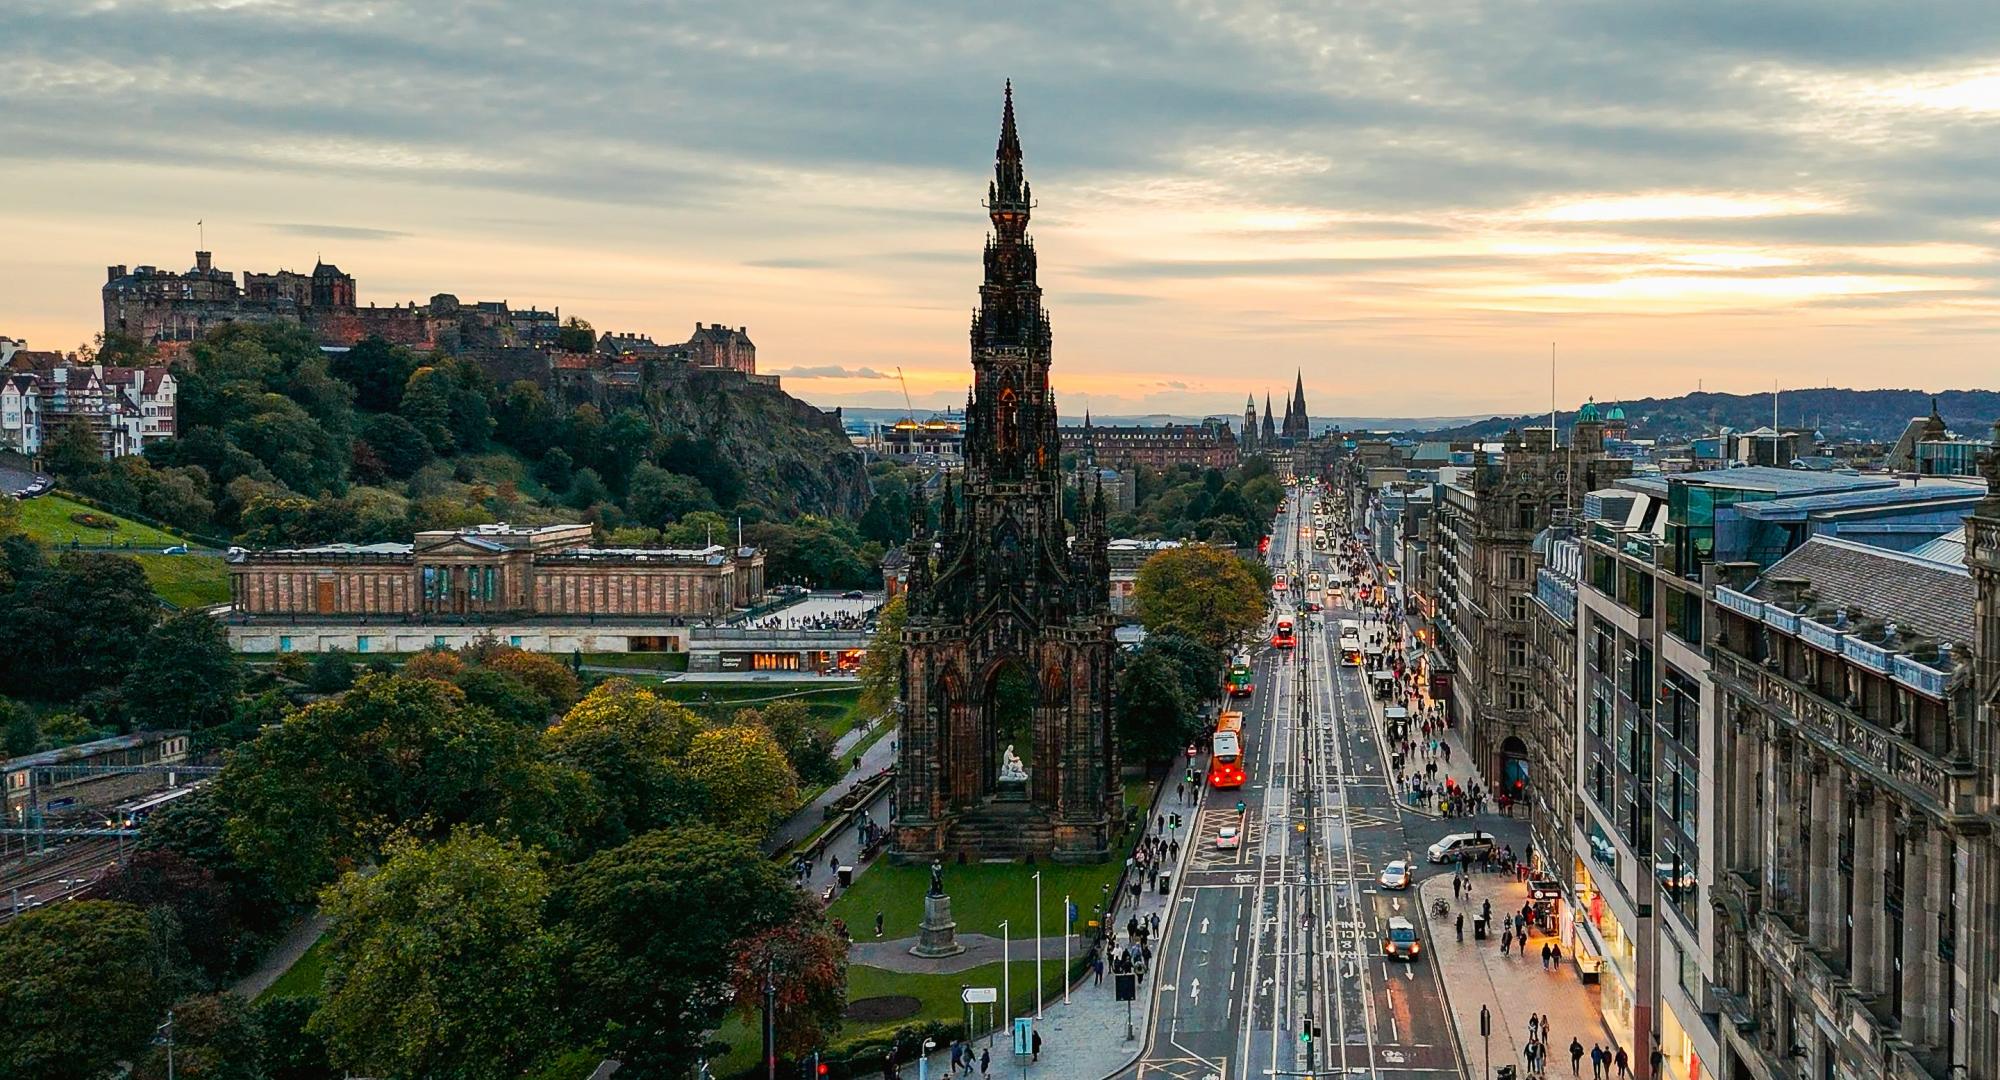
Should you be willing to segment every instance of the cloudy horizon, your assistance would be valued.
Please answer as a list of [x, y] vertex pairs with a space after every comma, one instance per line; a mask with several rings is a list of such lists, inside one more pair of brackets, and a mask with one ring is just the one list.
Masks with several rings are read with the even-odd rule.
[[386, 1], [353, 7], [281, 0], [26, 1], [0, 13], [11, 56], [1, 73], [0, 333], [63, 349], [95, 332], [105, 264], [188, 265], [200, 221], [218, 266], [238, 272], [334, 262], [357, 277], [362, 303], [398, 304], [440, 293], [562, 309], [603, 329], [682, 339], [698, 321], [748, 326], [764, 369], [815, 403], [900, 406], [899, 368], [920, 408], [961, 402], [1001, 82], [1014, 78], [1064, 410], [1240, 414], [1245, 395], [1282, 397], [1301, 367], [1315, 415], [1454, 415], [1534, 411], [1547, 405], [1553, 343], [1562, 401], [1812, 386], [1971, 388], [1987, 376], [2000, 318], [1994, 254], [2000, 237], [2000, 16], [1988, 2], [1890, 6], [1837, 0], [1657, 5], [1341, 2], [1309, 12], [1287, 3], [1011, 4], [992, 18], [910, 0], [736, 5]]

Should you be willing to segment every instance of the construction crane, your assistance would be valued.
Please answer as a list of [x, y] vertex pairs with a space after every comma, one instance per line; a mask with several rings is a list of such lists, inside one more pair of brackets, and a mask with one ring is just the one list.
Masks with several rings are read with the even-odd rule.
[[914, 424], [914, 414], [913, 405], [907, 387], [907, 383], [902, 370], [899, 365], [896, 370], [898, 378], [906, 404], [906, 418]]

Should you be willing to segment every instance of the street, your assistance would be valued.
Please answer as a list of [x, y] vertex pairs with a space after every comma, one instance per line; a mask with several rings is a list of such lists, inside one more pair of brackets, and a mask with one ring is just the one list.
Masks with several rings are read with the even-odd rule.
[[[1334, 640], [1340, 618], [1363, 618], [1359, 612], [1331, 607], [1312, 615], [1293, 608], [1300, 577], [1317, 570], [1331, 581], [1335, 563], [1311, 544], [1312, 496], [1296, 492], [1271, 544], [1267, 559], [1293, 588], [1278, 597], [1273, 618], [1294, 621], [1297, 648], [1273, 649], [1266, 639], [1252, 652], [1256, 691], [1228, 707], [1242, 709], [1249, 779], [1239, 792], [1197, 786], [1183, 815], [1190, 823], [1190, 849], [1173, 918], [1168, 922], [1149, 989], [1155, 999], [1140, 1058], [1121, 1076], [1197, 1080], [1274, 1075], [1357, 1075], [1412, 1078], [1459, 1074], [1461, 1056], [1428, 939], [1414, 961], [1389, 960], [1381, 948], [1389, 919], [1401, 915], [1422, 928], [1416, 885], [1444, 870], [1421, 860], [1429, 842], [1472, 823], [1440, 820], [1399, 807], [1387, 769], [1389, 756], [1369, 710], [1362, 667], [1343, 664]], [[1410, 889], [1386, 890], [1377, 881], [1385, 863], [1414, 858]], [[1221, 826], [1241, 822], [1240, 847], [1220, 850], [1214, 841]], [[1518, 826], [1481, 819], [1479, 825], [1519, 844]]]

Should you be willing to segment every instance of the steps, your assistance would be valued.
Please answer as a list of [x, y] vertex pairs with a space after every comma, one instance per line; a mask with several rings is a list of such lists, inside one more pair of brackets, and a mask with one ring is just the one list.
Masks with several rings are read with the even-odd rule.
[[950, 830], [948, 849], [954, 852], [963, 852], [969, 861], [1024, 861], [1031, 853], [1044, 858], [1053, 848], [1054, 828], [1044, 812], [1031, 804], [994, 801], [965, 811]]

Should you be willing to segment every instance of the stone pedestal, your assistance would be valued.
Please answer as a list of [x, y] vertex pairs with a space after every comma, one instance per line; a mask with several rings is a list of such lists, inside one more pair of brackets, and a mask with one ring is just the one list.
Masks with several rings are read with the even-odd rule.
[[920, 941], [908, 950], [912, 955], [927, 959], [938, 959], [959, 954], [966, 948], [955, 940], [955, 922], [952, 917], [949, 895], [926, 895], [925, 900], [925, 912], [920, 924]]

